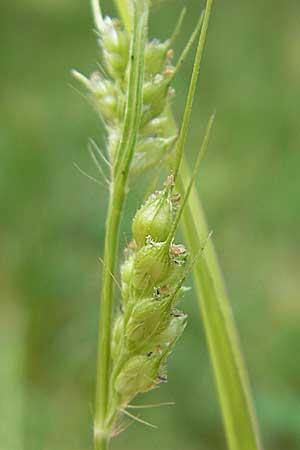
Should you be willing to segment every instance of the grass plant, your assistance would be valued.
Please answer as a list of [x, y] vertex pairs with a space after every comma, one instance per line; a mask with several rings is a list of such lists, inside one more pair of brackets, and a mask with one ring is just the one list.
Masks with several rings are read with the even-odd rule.
[[[102, 60], [98, 71], [87, 78], [75, 70], [73, 75], [86, 87], [90, 99], [105, 125], [107, 136], [107, 154], [91, 152], [99, 168], [104, 160], [109, 167], [109, 204], [107, 214], [102, 278], [94, 433], [95, 450], [107, 450], [112, 437], [123, 430], [125, 416], [138, 420], [130, 411], [131, 402], [136, 395], [154, 388], [167, 379], [166, 368], [167, 359], [187, 324], [187, 316], [177, 308], [184, 294], [184, 282], [189, 272], [193, 270], [222, 410], [229, 450], [259, 450], [260, 446], [256, 421], [245, 370], [238, 344], [237, 335], [212, 242], [209, 238], [204, 216], [193, 184], [198, 172], [209, 138], [214, 116], [210, 119], [194, 169], [190, 176], [184, 157], [185, 144], [213, 1], [208, 0], [204, 14], [200, 14], [198, 24], [178, 62], [174, 66], [172, 47], [185, 13], [180, 16], [173, 36], [166, 41], [148, 40], [148, 20], [150, 5], [148, 0], [115, 0], [122, 20], [104, 17], [98, 0], [93, 0], [92, 4], [99, 43], [102, 51]], [[153, 192], [137, 212], [132, 223], [133, 240], [125, 250], [125, 260], [121, 266], [121, 313], [114, 318], [113, 305], [115, 300], [114, 283], [119, 277], [118, 258], [120, 223], [131, 178], [156, 167], [158, 163], [164, 165], [167, 179], [162, 190]], [[173, 93], [172, 82], [199, 33], [199, 37], [182, 124], [178, 131], [172, 110]], [[174, 243], [177, 227], [181, 222], [188, 247]]]

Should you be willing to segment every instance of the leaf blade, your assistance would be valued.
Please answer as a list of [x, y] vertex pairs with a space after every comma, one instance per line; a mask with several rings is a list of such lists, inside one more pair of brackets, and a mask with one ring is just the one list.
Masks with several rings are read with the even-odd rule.
[[[209, 234], [204, 213], [195, 187], [192, 191], [189, 203], [183, 215], [182, 225], [185, 237], [191, 251], [195, 253], [207, 241], [204, 254], [198, 261], [194, 270], [194, 277], [199, 304], [211, 359], [220, 402], [228, 446], [229, 450], [262, 450], [256, 416], [251, 396], [249, 382], [240, 347], [239, 340], [228, 297], [212, 240], [206, 241]], [[183, 160], [179, 180], [182, 191], [188, 183], [190, 175], [186, 162]]]

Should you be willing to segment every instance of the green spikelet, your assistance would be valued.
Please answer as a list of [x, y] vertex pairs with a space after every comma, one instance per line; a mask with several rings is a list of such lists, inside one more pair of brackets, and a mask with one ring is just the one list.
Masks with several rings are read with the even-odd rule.
[[119, 20], [110, 18], [108, 16], [104, 19], [99, 41], [103, 53], [103, 57], [107, 71], [111, 77], [117, 80], [124, 77], [128, 65], [129, 51], [129, 39], [126, 31], [122, 28]]
[[130, 318], [128, 321], [126, 329], [126, 341], [129, 349], [136, 351], [141, 348], [150, 345], [154, 336], [161, 335], [162, 332], [166, 330], [171, 320], [171, 316], [170, 313], [174, 299], [171, 295], [164, 299], [155, 299], [151, 298], [140, 301], [135, 304], [132, 310]]
[[120, 347], [123, 335], [124, 321], [123, 315], [119, 315], [115, 321], [113, 329], [112, 340], [112, 356], [115, 360], [117, 358], [120, 351]]
[[132, 278], [134, 263], [135, 258], [133, 254], [128, 255], [128, 250], [126, 259], [121, 268], [122, 291], [122, 299], [125, 304], [128, 300], [130, 295], [130, 288], [132, 280]]
[[134, 397], [139, 393], [146, 392], [154, 388], [159, 384], [161, 375], [159, 374], [164, 370], [161, 366], [161, 358], [156, 355], [138, 355], [133, 357], [126, 362], [117, 377], [114, 386], [116, 397], [121, 405], [125, 405]]
[[132, 228], [133, 236], [139, 248], [145, 245], [147, 237], [151, 237], [151, 240], [156, 242], [160, 241], [164, 241], [167, 239], [170, 228], [173, 221], [174, 211], [173, 205], [167, 190], [157, 192], [151, 195], [143, 206], [138, 211], [133, 219]]
[[173, 266], [169, 253], [169, 249], [165, 242], [154, 242], [149, 239], [146, 244], [137, 253], [135, 258], [133, 270], [132, 285], [135, 293], [138, 296], [151, 294], [154, 289], [167, 281], [171, 274]]
[[154, 338], [154, 342], [156, 339], [157, 345], [161, 345], [158, 343], [163, 342], [167, 344], [165, 345], [171, 345], [169, 344], [177, 340], [182, 334], [186, 326], [187, 322], [187, 316], [184, 314], [180, 312], [177, 311], [173, 313], [173, 317], [171, 319], [167, 328], [159, 335]]

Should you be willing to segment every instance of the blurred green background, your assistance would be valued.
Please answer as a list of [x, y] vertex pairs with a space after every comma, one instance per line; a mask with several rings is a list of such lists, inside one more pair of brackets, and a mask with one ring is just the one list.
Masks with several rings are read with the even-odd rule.
[[[67, 450], [91, 449], [98, 308], [101, 265], [97, 258], [102, 252], [107, 192], [80, 174], [72, 162], [93, 175], [95, 170], [87, 154], [87, 138], [93, 136], [102, 147], [105, 139], [98, 119], [86, 101], [74, 91], [69, 69], [76, 67], [86, 73], [93, 71], [99, 58], [88, 0], [13, 1], [2, 0], [0, 8], [0, 79], [1, 92], [0, 115], [0, 331], [0, 449]], [[297, 450], [300, 444], [300, 304], [299, 299], [300, 241], [299, 237], [300, 215], [300, 4], [298, 0], [284, 2], [277, 0], [215, 1], [201, 78], [187, 150], [192, 161], [198, 148], [202, 130], [209, 114], [216, 108], [217, 121], [209, 151], [201, 173], [200, 189], [223, 267], [248, 368], [266, 450]], [[139, 399], [144, 402], [176, 401], [176, 407], [145, 411], [143, 417], [159, 425], [157, 432], [136, 424], [113, 442], [113, 450], [134, 450], [225, 450], [225, 442], [209, 358], [194, 294], [190, 291], [183, 306], [190, 318], [189, 326], [169, 363], [169, 384]], [[153, 13], [150, 34], [161, 39], [168, 37], [183, 5], [188, 6], [188, 14], [177, 44], [177, 56], [188, 38], [204, 2], [197, 0], [164, 1]], [[181, 118], [192, 61], [190, 56], [176, 82], [177, 100], [175, 104], [177, 119]], [[140, 200], [132, 194], [124, 217], [122, 246], [130, 235], [129, 222]], [[112, 1], [103, 1], [104, 11], [113, 13]]]

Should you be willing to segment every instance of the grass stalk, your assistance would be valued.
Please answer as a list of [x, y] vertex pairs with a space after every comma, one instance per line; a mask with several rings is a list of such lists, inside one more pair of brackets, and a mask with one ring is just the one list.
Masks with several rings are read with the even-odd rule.
[[174, 178], [176, 179], [180, 166], [183, 154], [187, 132], [190, 121], [191, 114], [194, 100], [199, 73], [204, 49], [207, 32], [212, 8], [213, 0], [207, 0], [202, 27], [197, 48], [189, 89], [184, 114], [179, 137], [178, 142], [176, 148], [176, 155], [174, 173]]
[[[206, 243], [203, 255], [197, 262], [193, 271], [198, 300], [207, 340], [218, 391], [228, 446], [229, 450], [262, 450], [254, 407], [252, 402], [248, 378], [240, 349], [239, 340], [225, 286], [212, 239], [207, 240], [209, 233], [204, 213], [195, 186], [191, 193], [187, 207], [183, 214], [182, 226], [187, 244], [195, 256], [198, 250]], [[183, 158], [178, 180], [181, 190], [184, 192], [189, 183], [190, 173], [186, 162]]]
[[101, 434], [97, 435], [95, 433], [95, 450], [107, 450], [109, 449], [109, 445], [110, 439], [109, 435], [103, 435], [105, 434], [99, 435]]
[[130, 32], [130, 30], [132, 19], [131, 20], [132, 12], [132, 1], [130, 0], [114, 0], [119, 13], [120, 17], [122, 17], [122, 21], [127, 31]]

